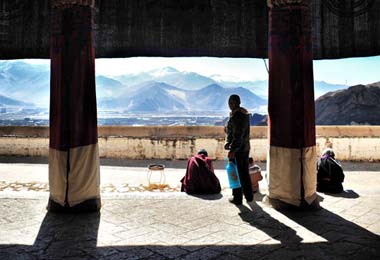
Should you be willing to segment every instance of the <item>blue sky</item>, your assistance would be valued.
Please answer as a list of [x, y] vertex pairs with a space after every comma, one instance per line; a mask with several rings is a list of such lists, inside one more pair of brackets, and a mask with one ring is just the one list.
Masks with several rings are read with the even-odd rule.
[[380, 56], [373, 56], [375, 57], [358, 58], [354, 58], [334, 60], [328, 60], [314, 61], [314, 80], [323, 80], [330, 83], [334, 83], [345, 84], [349, 85], [362, 84], [367, 84], [376, 82], [380, 81]]
[[[96, 59], [96, 70], [98, 74], [113, 76], [125, 74], [131, 74], [158, 69], [169, 66], [173, 67], [181, 71], [192, 71], [206, 76], [219, 75], [226, 80], [241, 81], [265, 80], [268, 76], [263, 59], [237, 58], [219, 58], [203, 57], [197, 58], [193, 57], [185, 58], [161, 58], [136, 57], [132, 58], [108, 59]], [[367, 84], [380, 81], [380, 56], [368, 57], [331, 60], [320, 60], [314, 61], [314, 79], [320, 81], [325, 81], [329, 83], [350, 85], [361, 84]], [[30, 63], [45, 63], [50, 62], [47, 60], [25, 60]]]

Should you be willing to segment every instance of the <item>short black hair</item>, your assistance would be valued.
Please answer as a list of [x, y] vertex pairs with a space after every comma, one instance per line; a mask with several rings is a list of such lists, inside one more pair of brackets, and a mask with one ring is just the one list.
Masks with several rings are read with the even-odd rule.
[[201, 149], [198, 151], [198, 155], [202, 154], [206, 156], [207, 158], [208, 154], [207, 151], [205, 149]]
[[239, 105], [241, 104], [241, 102], [240, 97], [236, 94], [232, 94], [229, 98], [229, 100], [233, 101], [232, 100], [235, 102]]

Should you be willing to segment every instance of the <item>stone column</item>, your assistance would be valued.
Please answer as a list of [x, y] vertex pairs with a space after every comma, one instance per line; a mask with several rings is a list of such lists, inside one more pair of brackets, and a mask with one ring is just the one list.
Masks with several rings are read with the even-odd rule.
[[269, 179], [269, 198], [297, 206], [312, 204], [316, 198], [316, 168], [315, 111], [313, 81], [313, 62], [310, 0], [272, 0], [268, 1], [269, 11], [269, 72], [268, 133], [270, 145], [267, 164]]
[[100, 178], [97, 129], [97, 117], [95, 79], [95, 56], [93, 42], [93, 16], [94, 0], [52, 0], [50, 51], [51, 63], [50, 104], [49, 182], [50, 194], [48, 210], [55, 211], [63, 210], [67, 211], [80, 210], [91, 211], [100, 209]]

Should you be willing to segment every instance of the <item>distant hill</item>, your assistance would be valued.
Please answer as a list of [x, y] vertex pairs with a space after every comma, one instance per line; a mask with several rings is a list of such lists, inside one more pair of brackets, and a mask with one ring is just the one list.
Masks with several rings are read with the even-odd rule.
[[268, 82], [267, 80], [247, 81], [227, 81], [221, 80], [217, 83], [224, 87], [229, 88], [242, 87], [249, 90], [262, 98], [267, 99], [268, 97]]
[[192, 92], [188, 92], [188, 99], [190, 102], [190, 106], [192, 110], [207, 111], [228, 111], [228, 100], [229, 96], [233, 94], [237, 94], [241, 97], [242, 105], [243, 106], [250, 110], [258, 110], [262, 106], [266, 106], [267, 101], [261, 98], [250, 91], [246, 89], [241, 87], [235, 88], [224, 88], [217, 84], [212, 84], [199, 90]]
[[[263, 98], [267, 99], [268, 97], [268, 81], [266, 80], [259, 80], [255, 81], [244, 81], [240, 82], [224, 81], [218, 82], [221, 86], [226, 87], [235, 87], [239, 86], [248, 89], [257, 95]], [[314, 81], [314, 93], [315, 99], [316, 99], [321, 96], [328, 92], [334, 91], [342, 89], [346, 89], [348, 86], [340, 84], [332, 84], [322, 81]]]
[[267, 123], [268, 117], [267, 115], [253, 114], [250, 121], [251, 125], [256, 126], [267, 126], [268, 122]]
[[[250, 115], [250, 125], [253, 126], [267, 126], [267, 115], [263, 115], [255, 113]], [[215, 125], [218, 126], [224, 126], [226, 125], [229, 118], [227, 117], [222, 121], [216, 122]]]
[[113, 97], [118, 95], [124, 91], [126, 90], [126, 86], [121, 83], [121, 82], [111, 78], [104, 76], [98, 75], [100, 76], [96, 76], [96, 93], [98, 98], [102, 98]]
[[358, 85], [350, 87], [347, 89], [327, 93], [316, 100], [316, 125], [344, 125], [361, 124], [380, 125], [380, 82], [376, 83], [367, 85]]
[[316, 99], [325, 94], [329, 92], [345, 89], [349, 88], [348, 87], [347, 85], [337, 84], [331, 84], [324, 81], [314, 81], [314, 89], [315, 99]]
[[111, 99], [107, 99], [98, 103], [99, 108], [114, 109], [121, 109], [132, 112], [162, 112], [171, 111], [186, 110], [186, 106], [185, 106], [180, 98], [173, 93], [173, 91], [177, 91], [181, 92], [182, 90], [179, 89], [164, 83], [151, 81], [140, 85], [139, 90], [133, 93], [120, 96], [116, 98]]

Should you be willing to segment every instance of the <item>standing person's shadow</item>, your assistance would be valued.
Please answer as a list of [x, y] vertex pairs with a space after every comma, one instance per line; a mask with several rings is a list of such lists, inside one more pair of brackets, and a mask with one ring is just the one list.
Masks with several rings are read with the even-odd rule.
[[[296, 234], [296, 231], [276, 219], [262, 209], [259, 205], [254, 202], [250, 202], [249, 207], [242, 205], [237, 206], [240, 211], [239, 215], [241, 219], [257, 229], [263, 232], [271, 238], [279, 241], [279, 246], [276, 242], [270, 241], [269, 243], [265, 241], [251, 246], [238, 246], [234, 249], [233, 246], [230, 250], [236, 251], [236, 254], [249, 257], [249, 260], [253, 255], [255, 258], [271, 259], [270, 255], [274, 252], [280, 252], [284, 250], [296, 251], [298, 246], [302, 243], [302, 238]], [[290, 256], [282, 256], [278, 259], [285, 259]]]
[[[343, 258], [354, 259], [377, 259], [380, 254], [380, 236], [376, 235], [365, 229], [323, 208], [318, 210], [308, 211], [295, 210], [291, 208], [284, 210], [276, 210], [291, 220], [324, 239], [327, 242], [302, 243], [303, 238], [298, 235], [295, 230], [279, 221], [266, 212], [257, 203], [253, 202], [249, 204], [250, 208], [243, 205], [237, 207], [240, 211], [239, 215], [243, 221], [260, 230], [274, 239], [279, 240], [282, 244], [277, 248], [284, 248], [290, 252], [288, 256], [294, 258], [299, 257], [298, 251], [314, 259], [313, 255], [319, 258], [323, 256], [328, 259], [339, 259]], [[265, 247], [256, 247], [258, 246], [241, 249], [247, 254], [252, 254], [259, 257], [266, 255], [270, 258], [274, 256], [267, 252]]]
[[271, 216], [266, 212], [257, 204], [253, 202], [249, 203], [250, 208], [244, 205], [239, 205], [238, 207], [240, 211], [239, 215], [242, 220], [248, 223], [252, 226], [262, 231], [272, 238], [277, 240], [281, 242], [281, 244], [290, 246], [301, 242], [302, 238], [297, 235], [295, 230], [284, 224], [279, 221]]
[[[360, 226], [322, 207], [319, 211], [294, 211], [286, 209], [280, 210], [279, 211], [290, 219], [328, 241], [324, 247], [325, 252], [330, 255], [334, 255], [338, 252], [344, 250], [344, 256], [350, 256], [349, 259], [378, 259], [380, 255], [380, 236], [375, 234]], [[342, 254], [343, 258], [343, 252], [339, 252]]]
[[34, 252], [38, 252], [38, 258], [49, 259], [60, 259], [83, 256], [88, 254], [93, 255], [97, 255], [97, 241], [100, 218], [100, 212], [88, 213], [67, 213], [61, 214], [48, 212], [45, 216], [41, 224], [41, 226], [35, 241], [32, 247]]

